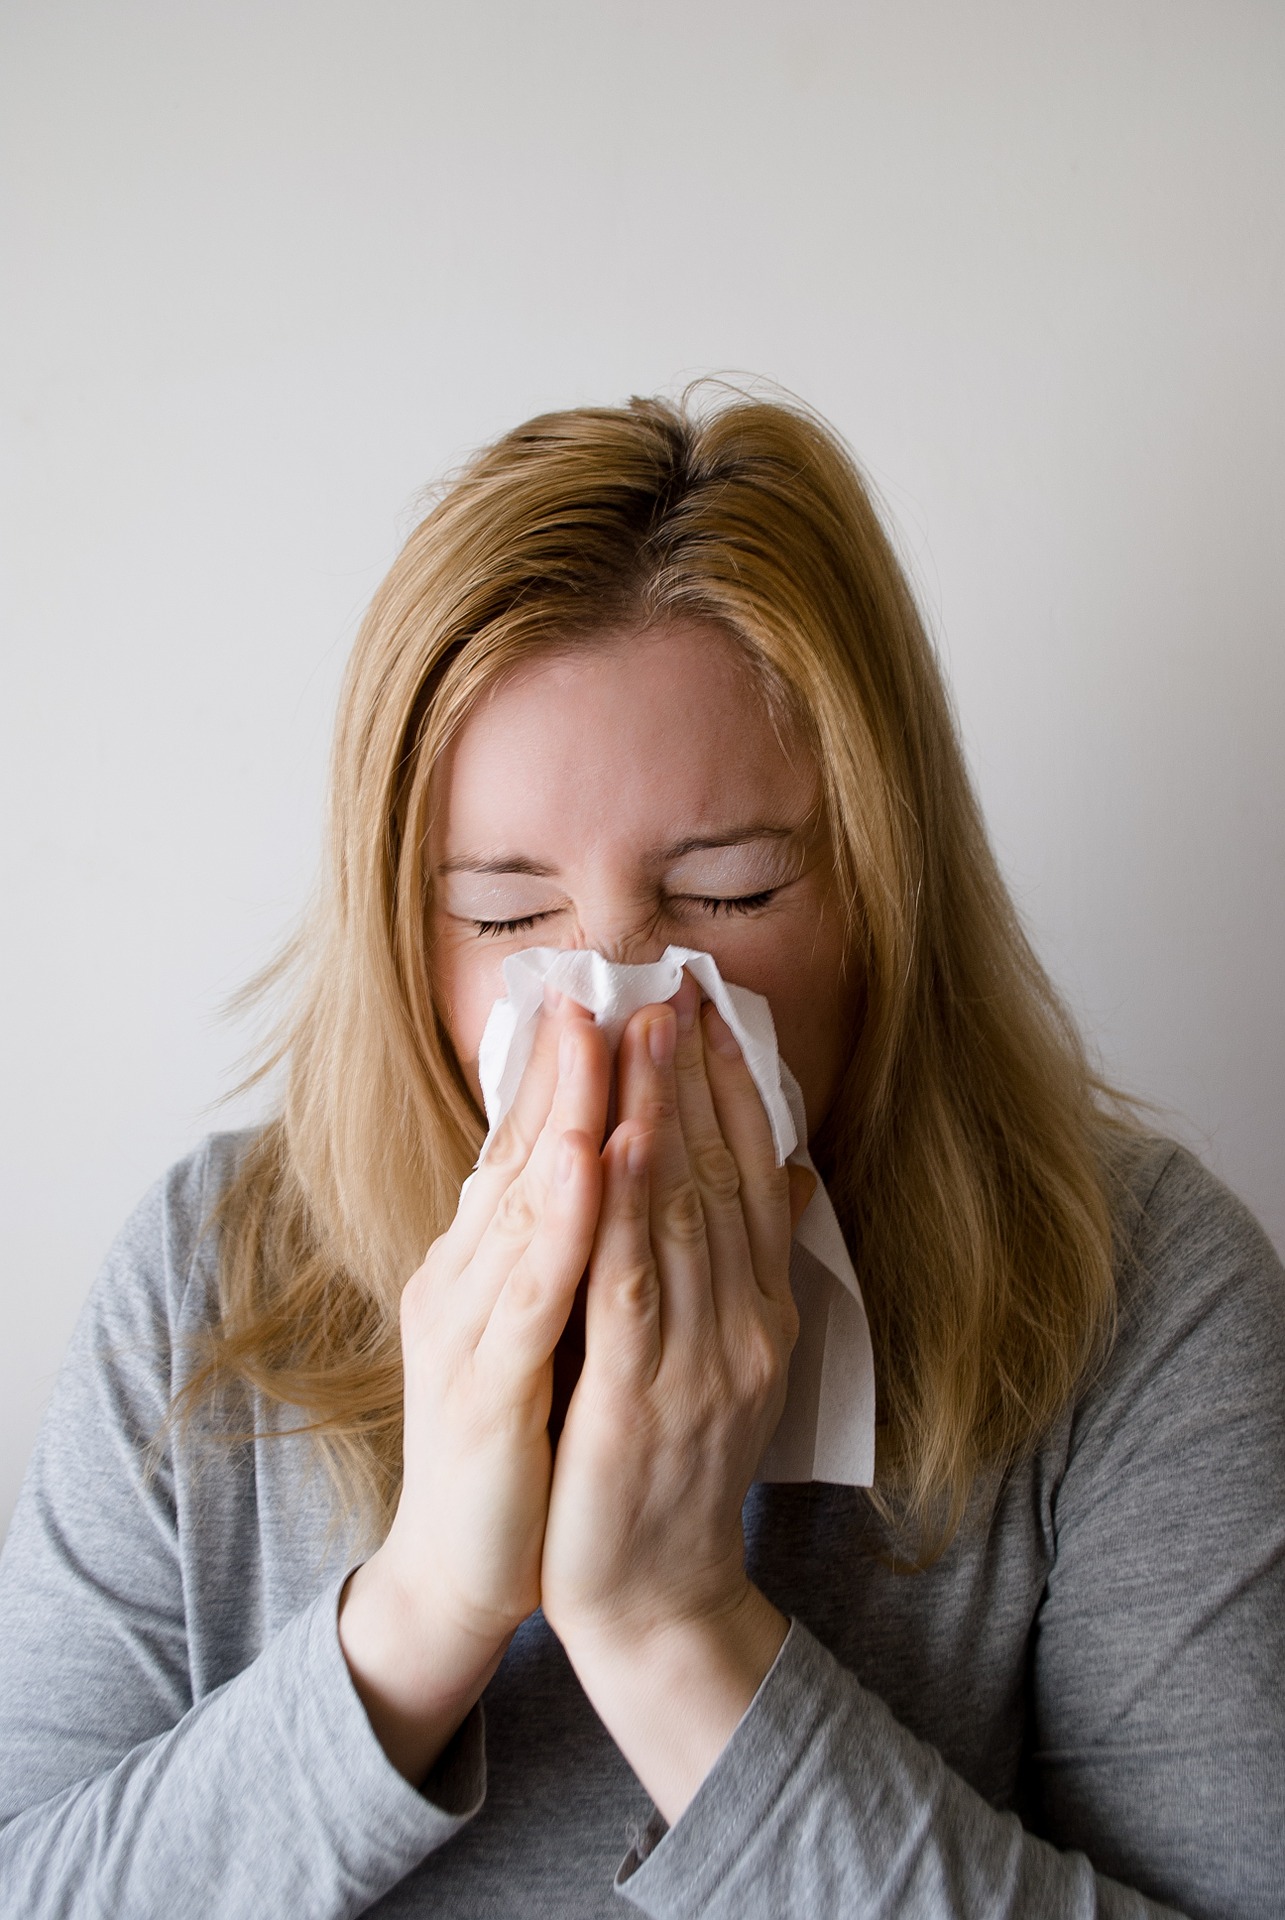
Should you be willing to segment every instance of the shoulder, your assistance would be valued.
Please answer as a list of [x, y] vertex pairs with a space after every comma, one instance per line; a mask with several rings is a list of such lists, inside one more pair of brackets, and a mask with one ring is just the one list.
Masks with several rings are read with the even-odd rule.
[[1130, 1280], [1164, 1269], [1197, 1280], [1211, 1259], [1220, 1266], [1230, 1262], [1255, 1273], [1280, 1275], [1280, 1262], [1266, 1234], [1246, 1205], [1188, 1149], [1165, 1137], [1141, 1135], [1116, 1145], [1111, 1156], [1122, 1285], [1127, 1294]]
[[144, 1195], [115, 1237], [88, 1297], [73, 1342], [72, 1353], [88, 1344], [100, 1352], [106, 1346], [131, 1351], [143, 1337], [151, 1351], [167, 1346], [180, 1327], [208, 1320], [217, 1298], [217, 1208], [258, 1130], [213, 1133], [167, 1169]]
[[1144, 1453], [1159, 1463], [1220, 1451], [1228, 1461], [1252, 1437], [1253, 1451], [1280, 1438], [1285, 1422], [1285, 1270], [1265, 1232], [1244, 1203], [1188, 1150], [1170, 1140], [1141, 1136], [1114, 1143], [1110, 1160], [1115, 1202], [1118, 1298], [1116, 1334], [1107, 1359], [1074, 1410], [1069, 1447], [1081, 1470]]
[[1285, 1359], [1285, 1270], [1270, 1240], [1247, 1206], [1190, 1151], [1170, 1140], [1145, 1136], [1117, 1152], [1115, 1163], [1119, 1324], [1115, 1348], [1107, 1370], [1148, 1368], [1188, 1346], [1201, 1353], [1213, 1346], [1223, 1376], [1238, 1360]]
[[139, 1511], [165, 1512], [173, 1494], [171, 1463], [156, 1447], [181, 1378], [186, 1348], [207, 1322], [217, 1299], [217, 1257], [211, 1215], [254, 1134], [215, 1134], [168, 1169], [145, 1194], [118, 1233], [87, 1296], [52, 1391], [13, 1524], [13, 1537], [51, 1525], [58, 1536], [81, 1527], [90, 1534], [110, 1511], [127, 1531]]

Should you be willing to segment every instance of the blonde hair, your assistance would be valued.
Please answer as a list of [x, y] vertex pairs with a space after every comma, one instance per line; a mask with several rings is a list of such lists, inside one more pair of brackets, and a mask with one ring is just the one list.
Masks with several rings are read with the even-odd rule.
[[903, 574], [852, 458], [824, 423], [794, 404], [724, 393], [546, 414], [478, 453], [411, 534], [365, 618], [347, 672], [334, 748], [328, 872], [316, 912], [291, 950], [254, 988], [299, 969], [300, 987], [272, 1060], [289, 1062], [283, 1110], [253, 1141], [219, 1207], [221, 1312], [206, 1363], [188, 1393], [197, 1398], [230, 1381], [297, 1410], [322, 1446], [348, 1501], [379, 1531], [397, 1502], [401, 1438], [400, 1289], [452, 1215], [484, 1130], [431, 1000], [428, 942], [430, 778], [435, 760], [485, 688], [537, 650], [591, 644], [596, 633], [696, 617], [726, 629], [806, 734], [819, 767], [854, 962], [864, 981], [864, 1019], [816, 1151], [860, 1273], [873, 1335], [880, 1410], [876, 1501], [915, 1531], [923, 1557], [950, 1538], [976, 1485], [1032, 1448], [1106, 1348], [1115, 1302], [1101, 1099], [1078, 1037], [1024, 935], [987, 842], [937, 665]]

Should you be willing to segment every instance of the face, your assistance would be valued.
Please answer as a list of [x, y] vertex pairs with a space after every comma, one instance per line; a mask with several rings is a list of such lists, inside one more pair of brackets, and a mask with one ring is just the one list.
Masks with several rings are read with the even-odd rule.
[[842, 928], [815, 764], [799, 739], [779, 738], [737, 645], [715, 627], [687, 621], [643, 634], [607, 633], [567, 655], [536, 660], [504, 679], [475, 709], [434, 770], [432, 988], [469, 1084], [480, 1103], [476, 1056], [490, 1007], [505, 991], [500, 967], [506, 955], [532, 945], [593, 948], [619, 963], [652, 962], [672, 943], [709, 951], [726, 979], [768, 998], [782, 1055], [801, 1084], [812, 1134], [829, 1108], [851, 1042], [856, 998], [844, 971]]

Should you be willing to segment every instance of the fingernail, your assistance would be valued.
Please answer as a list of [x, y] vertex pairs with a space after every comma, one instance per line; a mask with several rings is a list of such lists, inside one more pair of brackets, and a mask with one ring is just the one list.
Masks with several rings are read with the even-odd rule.
[[654, 1066], [664, 1069], [673, 1063], [676, 1045], [676, 1020], [666, 1011], [652, 1018], [649, 1024], [647, 1037], [650, 1056]]
[[574, 1167], [575, 1155], [566, 1135], [562, 1135], [559, 1144], [556, 1166], [556, 1177], [559, 1183], [569, 1182]]
[[545, 1011], [551, 1014], [555, 1013], [561, 1005], [563, 997], [562, 992], [546, 981], [543, 993], [543, 1003]]
[[674, 1007], [679, 1031], [689, 1032], [694, 1025], [699, 1001], [699, 992], [694, 981], [685, 975], [681, 987], [671, 1003]]
[[717, 1053], [729, 1059], [739, 1058], [740, 1048], [730, 1028], [711, 1002], [706, 1008], [705, 1015], [706, 1029], [710, 1044]]
[[575, 1067], [577, 1054], [577, 1038], [573, 1029], [567, 1029], [562, 1033], [559, 1044], [559, 1074], [563, 1077], [569, 1076]]
[[626, 1156], [627, 1170], [631, 1177], [637, 1178], [646, 1172], [650, 1145], [650, 1136], [646, 1134], [632, 1135], [627, 1143]]

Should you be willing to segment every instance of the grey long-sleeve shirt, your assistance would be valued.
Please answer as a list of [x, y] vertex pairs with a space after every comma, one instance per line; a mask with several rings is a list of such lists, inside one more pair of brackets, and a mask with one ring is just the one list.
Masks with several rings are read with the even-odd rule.
[[0, 1564], [0, 1912], [7, 1916], [243, 1916], [329, 1920], [360, 1913], [573, 1919], [621, 1911], [620, 1895], [653, 1918], [915, 1917], [1260, 1916], [1285, 1914], [1285, 1274], [1242, 1206], [1187, 1154], [1155, 1141], [1134, 1156], [1132, 1254], [1121, 1265], [1121, 1332], [1105, 1371], [1006, 1485], [988, 1523], [968, 1529], [926, 1574], [896, 1574], [877, 1556], [887, 1544], [861, 1492], [827, 1486], [755, 1486], [745, 1512], [750, 1574], [794, 1621], [778, 1661], [686, 1813], [665, 1833], [538, 1614], [522, 1627], [487, 1692], [420, 1793], [386, 1762], [349, 1680], [336, 1637], [337, 1597], [355, 1553], [305, 1441], [268, 1435], [232, 1453], [176, 1443], [149, 1477], [144, 1455], [185, 1367], [183, 1339], [208, 1321], [214, 1289], [213, 1247], [197, 1233], [239, 1144], [223, 1135], [169, 1173], [128, 1223], [92, 1293], [55, 1392]]

